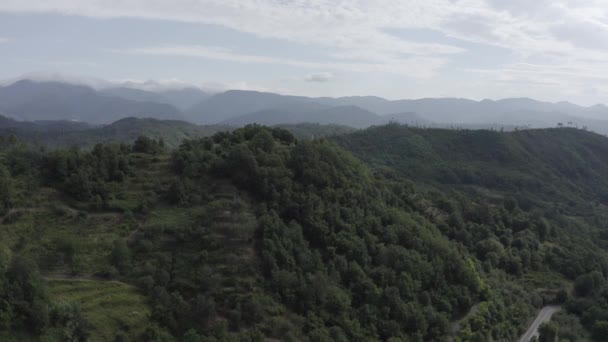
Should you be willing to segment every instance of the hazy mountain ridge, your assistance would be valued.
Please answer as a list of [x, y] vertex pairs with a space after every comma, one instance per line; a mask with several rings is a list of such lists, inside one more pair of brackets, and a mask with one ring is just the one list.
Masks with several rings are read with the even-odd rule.
[[206, 124], [213, 124], [229, 120], [240, 116], [267, 110], [286, 110], [292, 112], [310, 112], [328, 108], [329, 106], [317, 103], [311, 98], [296, 96], [291, 96], [251, 91], [230, 90], [223, 93], [217, 94], [199, 103], [186, 111], [188, 118], [194, 122]]
[[194, 123], [207, 125], [222, 124], [238, 127], [251, 123], [270, 125], [307, 123], [334, 124], [363, 128], [393, 121], [414, 126], [434, 127], [489, 128], [501, 129], [554, 127], [559, 125], [585, 128], [608, 135], [608, 107], [601, 105], [586, 107], [566, 102], [550, 103], [527, 98], [515, 98], [477, 101], [457, 98], [428, 98], [412, 100], [389, 100], [372, 96], [359, 96], [334, 98], [326, 97], [314, 98], [253, 91], [231, 90], [213, 95], [196, 88], [151, 91], [126, 87], [117, 87], [98, 90], [85, 86], [58, 82], [37, 82], [22, 80], [5, 87], [0, 87], [0, 113], [21, 120], [63, 120], [82, 121], [95, 124], [108, 124], [126, 117], [147, 117], [172, 120], [186, 120]]
[[[388, 100], [374, 96], [330, 98], [313, 98], [246, 91], [230, 91], [211, 97], [188, 110], [187, 116], [193, 121], [206, 123], [229, 122], [236, 118], [232, 123], [250, 123], [257, 117], [264, 124], [275, 124], [290, 123], [294, 120], [303, 120], [322, 123], [316, 116], [324, 109], [339, 107], [350, 107], [355, 112], [368, 111], [380, 117], [393, 116], [397, 122], [437, 127], [449, 127], [453, 126], [482, 128], [498, 126], [513, 127], [531, 127], [535, 128], [554, 127], [560, 123], [573, 126], [586, 126], [601, 133], [608, 133], [608, 122], [603, 121], [608, 118], [608, 107], [601, 105], [585, 107], [566, 102], [552, 103], [525, 98], [474, 101], [468, 99], [446, 98], [431, 98], [412, 100]], [[348, 121], [350, 117], [344, 114], [344, 122], [331, 122], [356, 127], [364, 126], [359, 122], [354, 124]], [[367, 126], [386, 123], [386, 119], [371, 120]], [[293, 114], [280, 116], [278, 112], [297, 113]], [[282, 122], [269, 122], [270, 117]], [[394, 113], [411, 113], [406, 115]]]
[[210, 97], [211, 95], [195, 88], [176, 89], [159, 91], [152, 91], [126, 87], [122, 86], [103, 89], [99, 91], [102, 94], [142, 102], [151, 102], [171, 105], [177, 108], [181, 111], [184, 111], [196, 104], [201, 102]]
[[39, 120], [72, 120], [98, 124], [110, 123], [119, 119], [130, 116], [139, 117], [150, 117], [162, 119], [178, 119], [181, 115], [178, 109], [170, 105], [158, 103], [134, 101], [121, 98], [101, 95], [92, 88], [55, 82], [35, 82], [23, 80], [6, 87], [0, 88], [0, 112], [17, 119], [34, 121]]
[[286, 109], [278, 109], [264, 110], [244, 115], [223, 121], [222, 124], [238, 127], [254, 123], [265, 125], [282, 124], [312, 123], [325, 124], [343, 124], [348, 123], [349, 127], [362, 128], [380, 124], [386, 119], [366, 110], [353, 106], [339, 106], [310, 111], [298, 111]]

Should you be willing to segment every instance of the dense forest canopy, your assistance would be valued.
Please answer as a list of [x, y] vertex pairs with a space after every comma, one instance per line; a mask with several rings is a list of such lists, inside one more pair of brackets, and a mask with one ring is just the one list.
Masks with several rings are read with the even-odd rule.
[[297, 341], [517, 341], [542, 306], [559, 303], [565, 309], [541, 329], [541, 339], [603, 341], [608, 331], [606, 202], [608, 190], [608, 138], [572, 128], [508, 132], [424, 129], [392, 124], [349, 133], [336, 126], [323, 130], [347, 134], [315, 139], [315, 125], [301, 127], [298, 136], [283, 128], [254, 125], [184, 141], [173, 150], [161, 136], [137, 138], [133, 143], [98, 144], [93, 147], [46, 150], [32, 147], [7, 134], [0, 141], [0, 339], [179, 341], [262, 341], [266, 339]]

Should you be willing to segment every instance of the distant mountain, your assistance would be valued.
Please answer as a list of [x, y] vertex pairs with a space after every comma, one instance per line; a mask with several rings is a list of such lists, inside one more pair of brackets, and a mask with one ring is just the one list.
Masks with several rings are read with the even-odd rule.
[[359, 128], [382, 124], [392, 121], [413, 126], [442, 127], [514, 129], [518, 127], [543, 128], [561, 126], [584, 127], [602, 134], [608, 134], [608, 107], [601, 105], [585, 107], [566, 102], [549, 103], [527, 98], [515, 98], [477, 101], [455, 98], [430, 98], [411, 100], [389, 100], [372, 96], [360, 96], [333, 98], [326, 97], [314, 98], [252, 91], [232, 90], [212, 95], [195, 88], [148, 91], [124, 86], [96, 91], [90, 87], [57, 82], [36, 82], [23, 80], [5, 87], [0, 87], [0, 113], [21, 120], [61, 120], [86, 122], [94, 124], [108, 124], [126, 117], [144, 117], [174, 120], [186, 120], [199, 124], [212, 125], [221, 123], [235, 127], [255, 122], [270, 125], [304, 123], [336, 124]]
[[238, 127], [254, 123], [265, 125], [296, 124], [301, 123], [333, 124], [342, 125], [358, 128], [362, 128], [383, 123], [385, 119], [375, 114], [355, 106], [341, 106], [339, 107], [325, 108], [318, 110], [306, 111], [299, 107], [300, 111], [293, 109], [278, 109], [264, 110], [248, 114], [224, 121], [220, 124], [231, 126]]
[[311, 98], [295, 96], [286, 96], [277, 94], [248, 91], [231, 90], [213, 96], [204, 101], [199, 103], [186, 111], [186, 115], [191, 121], [204, 124], [214, 124], [226, 121], [244, 115], [264, 111], [287, 111], [297, 113], [312, 112], [331, 107], [317, 103]]
[[161, 91], [159, 93], [166, 101], [166, 103], [170, 104], [176, 107], [182, 111], [185, 111], [195, 105], [207, 99], [213, 95], [196, 88], [184, 88], [182, 89], [176, 89]]
[[166, 104], [129, 100], [122, 98], [100, 94], [90, 87], [54, 82], [34, 82], [27, 80], [22, 80], [5, 87], [0, 87], [0, 113], [22, 120], [66, 120], [81, 121], [96, 124], [110, 123], [125, 117], [145, 117], [163, 119], [178, 119], [181, 115], [175, 107]]
[[134, 101], [159, 103], [172, 105], [182, 111], [183, 111], [204, 100], [211, 96], [197, 88], [190, 88], [166, 90], [156, 92], [126, 87], [117, 87], [115, 88], [109, 88], [98, 91], [102, 94], [121, 98]]
[[124, 87], [119, 87], [115, 88], [110, 88], [99, 90], [99, 93], [105, 95], [135, 101], [143, 102], [147, 102], [166, 103], [162, 96], [157, 93], [144, 90], [130, 88]]
[[[430, 98], [411, 100], [387, 100], [379, 97], [369, 96], [330, 98], [313, 98], [247, 91], [229, 91], [211, 97], [189, 109], [186, 114], [192, 121], [210, 124], [222, 122], [232, 125], [240, 125], [252, 122], [271, 124], [302, 122], [334, 123], [356, 127], [363, 127], [386, 122], [391, 120], [410, 125], [437, 127], [500, 128], [531, 127], [540, 128], [556, 126], [560, 123], [573, 126], [584, 126], [601, 133], [608, 134], [608, 107], [601, 105], [585, 107], [566, 102], [551, 103], [525, 98], [516, 98], [478, 101], [455, 98]], [[385, 117], [384, 119], [354, 121], [342, 120], [342, 115], [336, 123], [336, 116], [326, 119], [316, 117], [321, 111], [333, 108], [356, 108]], [[301, 121], [305, 113], [308, 120]]]

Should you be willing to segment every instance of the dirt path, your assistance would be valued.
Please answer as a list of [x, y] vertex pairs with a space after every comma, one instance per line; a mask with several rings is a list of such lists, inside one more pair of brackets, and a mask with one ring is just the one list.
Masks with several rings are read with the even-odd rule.
[[452, 336], [451, 336], [449, 340], [452, 341], [454, 340], [461, 328], [461, 322], [462, 322], [474, 315], [475, 315], [478, 310], [479, 306], [479, 302], [471, 307], [468, 313], [462, 318], [458, 320], [451, 323]]
[[2, 222], [3, 224], [6, 219], [12, 215], [19, 213], [35, 212], [39, 212], [44, 210], [44, 208], [36, 207], [32, 207], [34, 208], [13, 208], [9, 209], [7, 213], [4, 216], [0, 217], [0, 225]]
[[549, 305], [551, 306], [546, 306], [542, 308], [538, 315], [526, 333], [520, 338], [519, 342], [527, 342], [534, 337], [538, 335], [538, 329], [542, 323], [549, 322], [553, 314], [561, 310], [561, 306], [553, 305]]

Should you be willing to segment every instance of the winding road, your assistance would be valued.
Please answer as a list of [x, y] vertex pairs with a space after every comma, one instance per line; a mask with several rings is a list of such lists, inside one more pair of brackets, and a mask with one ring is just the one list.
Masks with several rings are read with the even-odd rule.
[[528, 342], [532, 338], [538, 335], [538, 329], [542, 323], [546, 322], [550, 320], [553, 314], [561, 310], [561, 306], [553, 305], [549, 305], [551, 306], [546, 306], [542, 308], [538, 315], [525, 334], [519, 339], [519, 342]]

